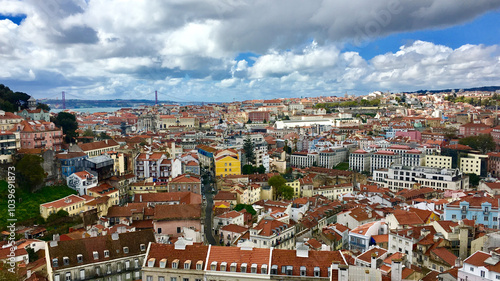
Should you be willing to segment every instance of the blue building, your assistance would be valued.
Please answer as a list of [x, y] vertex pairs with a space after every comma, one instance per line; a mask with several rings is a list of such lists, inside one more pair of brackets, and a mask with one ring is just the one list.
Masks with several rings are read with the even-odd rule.
[[70, 175], [76, 172], [79, 172], [85, 170], [85, 159], [88, 159], [88, 155], [82, 152], [69, 152], [65, 153], [61, 153], [56, 155], [56, 158], [60, 161], [61, 165], [61, 173], [63, 177], [64, 178], [66, 178]]
[[475, 220], [476, 224], [484, 224], [487, 228], [499, 229], [499, 216], [498, 199], [488, 197], [484, 197], [480, 194], [476, 194], [460, 198], [460, 199], [444, 206], [444, 220], [452, 220], [456, 221], [466, 219], [471, 220]]

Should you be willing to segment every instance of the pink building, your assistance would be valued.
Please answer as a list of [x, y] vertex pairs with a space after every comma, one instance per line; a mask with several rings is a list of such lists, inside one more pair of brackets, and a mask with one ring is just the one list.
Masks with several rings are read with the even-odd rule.
[[162, 236], [177, 237], [183, 236], [183, 228], [187, 228], [201, 234], [202, 229], [201, 220], [201, 205], [186, 204], [170, 205], [162, 205], [164, 204], [155, 206], [153, 223], [156, 234], [161, 237]]
[[400, 136], [403, 137], [408, 137], [412, 140], [416, 140], [419, 141], [422, 139], [420, 131], [412, 130], [414, 131], [409, 131], [405, 132], [401, 131], [397, 131], [395, 135], [398, 137]]
[[15, 126], [16, 130], [20, 133], [20, 145], [22, 149], [32, 149], [36, 148], [41, 149], [46, 149], [61, 150], [63, 134], [62, 130], [56, 127], [54, 123], [50, 122], [42, 121], [32, 121], [24, 120], [16, 125]]

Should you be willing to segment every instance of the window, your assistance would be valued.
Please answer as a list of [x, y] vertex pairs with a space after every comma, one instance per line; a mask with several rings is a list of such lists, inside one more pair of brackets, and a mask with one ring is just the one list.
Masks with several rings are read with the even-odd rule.
[[130, 267], [130, 262], [128, 259], [125, 263], [125, 268], [127, 271]]
[[158, 279], [158, 281], [165, 281], [165, 277], [163, 276], [159, 276]]
[[177, 269], [178, 267], [179, 260], [177, 259], [175, 259], [172, 263], [172, 269]]
[[300, 276], [306, 276], [306, 267], [305, 266], [301, 266], [300, 269]]
[[149, 276], [149, 274], [146, 279], [148, 281], [153, 281], [153, 276]]
[[222, 262], [220, 266], [220, 271], [226, 271], [227, 263], [226, 262]]
[[488, 216], [484, 216], [484, 221], [489, 221], [489, 220]]
[[129, 252], [129, 248], [127, 247], [123, 247], [123, 252], [126, 254], [130, 253]]
[[462, 219], [466, 219], [466, 215], [462, 215], [461, 219], [462, 217]]
[[77, 257], [77, 261], [78, 263], [82, 263], [83, 261], [83, 255], [82, 254], [78, 254]]
[[252, 264], [251, 267], [251, 273], [257, 273], [257, 264]]
[[246, 273], [247, 271], [247, 264], [246, 263], [242, 263], [241, 267], [241, 271], [242, 273]]
[[286, 269], [286, 274], [288, 275], [292, 275], [293, 273], [293, 266], [287, 266]]
[[191, 265], [191, 261], [189, 260], [187, 261], [185, 261], [184, 264], [184, 269], [190, 269]]
[[183, 278], [183, 281], [189, 281], [189, 278]]
[[267, 264], [263, 264], [261, 267], [261, 274], [267, 274]]
[[85, 279], [85, 271], [86, 270], [82, 269], [80, 271], [80, 279], [83, 280]]
[[107, 264], [106, 267], [107, 271], [106, 269], [107, 274], [111, 274], [112, 273], [111, 268], [111, 264]]
[[95, 267], [95, 274], [98, 276], [102, 275], [101, 274], [101, 268], [99, 267]]
[[202, 261], [198, 261], [196, 265], [196, 270], [202, 270], [203, 262]]
[[70, 272], [66, 272], [65, 276], [65, 280], [67, 281], [71, 281], [71, 273]]
[[158, 228], [157, 231], [158, 234], [161, 234], [162, 232], [162, 228]]
[[104, 250], [104, 257], [107, 258], [109, 257], [109, 250]]
[[216, 270], [217, 266], [217, 261], [216, 263], [215, 261], [211, 263], [211, 265], [210, 269], [212, 270]]
[[286, 266], [282, 266], [281, 269], [281, 273], [284, 273], [282, 274], [286, 273]]
[[231, 263], [230, 267], [230, 271], [232, 272], [236, 272], [237, 264], [235, 263]]
[[173, 281], [177, 281], [177, 278], [175, 277], [171, 277], [170, 280]]
[[67, 257], [63, 257], [63, 264], [66, 265], [64, 266], [69, 265], [69, 258]]
[[181, 227], [177, 227], [177, 233], [181, 233]]
[[320, 277], [320, 268], [319, 267], [315, 267], [314, 270], [314, 276], [316, 277]]
[[141, 251], [145, 251], [146, 249], [145, 244], [140, 244], [140, 249]]
[[480, 277], [485, 277], [485, 271], [481, 270], [480, 275], [482, 276]]
[[97, 251], [93, 251], [93, 257], [96, 261], [99, 257], [98, 252]]

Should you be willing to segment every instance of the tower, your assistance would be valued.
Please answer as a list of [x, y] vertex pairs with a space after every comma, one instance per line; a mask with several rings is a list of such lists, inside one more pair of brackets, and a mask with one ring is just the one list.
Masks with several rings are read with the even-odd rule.
[[37, 105], [36, 99], [35, 99], [31, 96], [27, 101], [29, 110], [35, 110]]

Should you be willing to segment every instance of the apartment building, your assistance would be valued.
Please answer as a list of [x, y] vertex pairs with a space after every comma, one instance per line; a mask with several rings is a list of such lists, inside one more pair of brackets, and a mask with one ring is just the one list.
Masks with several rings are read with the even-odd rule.
[[149, 243], [154, 242], [154, 235], [152, 231], [141, 231], [137, 232], [114, 233], [109, 235], [62, 241], [55, 241], [47, 242], [45, 254], [47, 265], [47, 273], [49, 281], [78, 280], [119, 280], [128, 281], [136, 280], [141, 278], [141, 270]]
[[369, 171], [370, 171], [370, 164], [371, 154], [364, 150], [360, 149], [358, 149], [350, 154], [349, 157], [349, 166], [350, 170], [358, 172]]
[[466, 219], [473, 220], [478, 224], [484, 224], [487, 228], [499, 229], [499, 214], [498, 201], [496, 198], [484, 197], [478, 194], [476, 195], [471, 195], [463, 197], [444, 206], [444, 219], [447, 220], [455, 220], [454, 221]]
[[392, 165], [401, 163], [401, 155], [393, 151], [381, 150], [380, 150], [372, 154], [371, 153], [370, 162], [370, 171], [372, 174], [374, 170], [388, 168]]
[[81, 151], [87, 154], [90, 158], [94, 157], [99, 156], [108, 152], [118, 150], [120, 147], [119, 143], [112, 139], [108, 139], [103, 141], [87, 143], [79, 144], [77, 145], [79, 146], [74, 146], [70, 147], [70, 151], [72, 152]]
[[311, 153], [309, 153], [304, 151], [302, 152], [294, 152], [290, 157], [290, 165], [294, 167], [304, 168], [307, 167], [317, 166], [318, 164], [319, 158], [319, 154], [315, 152]]
[[489, 253], [491, 254], [481, 251], [477, 251], [469, 257], [463, 261], [463, 266], [458, 269], [458, 280], [500, 280], [500, 257], [496, 252]]
[[66, 179], [68, 187], [69, 187], [77, 191], [78, 191], [79, 195], [87, 195], [87, 190], [90, 188], [97, 186], [98, 182], [98, 178], [97, 175], [95, 175], [87, 171], [83, 171], [79, 172], [76, 172], [68, 176]]
[[61, 210], [68, 212], [69, 216], [74, 216], [86, 211], [92, 207], [85, 206], [86, 199], [82, 197], [75, 195], [70, 195], [63, 198], [53, 201], [45, 203], [40, 205], [40, 214], [45, 220], [52, 214], [54, 214]]
[[422, 166], [422, 163], [423, 165], [425, 159], [425, 155], [423, 155], [422, 151], [415, 149], [411, 149], [413, 150], [407, 150], [402, 152], [402, 156], [401, 163], [404, 166]]
[[168, 191], [171, 192], [181, 192], [179, 191], [186, 192], [184, 191], [192, 192], [197, 194], [201, 194], [201, 182], [200, 178], [187, 174], [186, 174], [175, 177], [168, 182]]
[[58, 129], [53, 122], [39, 121], [33, 121], [23, 120], [15, 126], [16, 130], [20, 135], [20, 147], [24, 149], [52, 149], [57, 151], [61, 149], [63, 134], [62, 129]]
[[304, 191], [304, 196], [310, 197], [318, 195], [321, 195], [326, 197], [330, 200], [338, 200], [341, 196], [345, 194], [352, 193], [353, 191], [353, 184], [351, 183], [347, 183], [345, 184], [333, 185], [323, 186], [313, 187], [311, 191], [311, 192], [310, 196], [307, 191]]
[[20, 135], [13, 132], [7, 131], [0, 131], [0, 164], [11, 163], [12, 161], [12, 155], [14, 155], [20, 147], [19, 144], [20, 140], [19, 136]]
[[445, 169], [451, 169], [452, 167], [452, 157], [450, 156], [436, 155], [425, 155], [425, 166], [430, 167]]
[[418, 166], [413, 166], [393, 165], [387, 169], [387, 172], [383, 171], [377, 171], [377, 177], [373, 178], [380, 185], [384, 186], [392, 191], [398, 191], [404, 189], [412, 189], [417, 185], [423, 188], [428, 187], [437, 190], [467, 190], [469, 187], [469, 178], [465, 176], [457, 169], [447, 169], [433, 168]]
[[254, 243], [255, 247], [264, 248], [268, 248], [273, 247], [277, 249], [292, 249], [295, 245], [295, 226], [290, 224], [279, 221], [270, 217], [266, 217], [259, 222], [256, 226], [250, 228], [249, 233], [249, 240]]
[[0, 110], [0, 131], [9, 131], [13, 129], [15, 125], [23, 121], [23, 117], [20, 116], [10, 112], [6, 112], [2, 110]]
[[469, 153], [467, 157], [460, 157], [459, 167], [462, 172], [462, 173], [467, 174], [477, 174], [476, 175], [485, 177], [487, 174], [487, 165], [488, 155], [472, 154]]
[[159, 132], [164, 131], [169, 128], [172, 127], [199, 128], [199, 119], [196, 117], [185, 116], [179, 115], [160, 115], [160, 117], [157, 123]]

